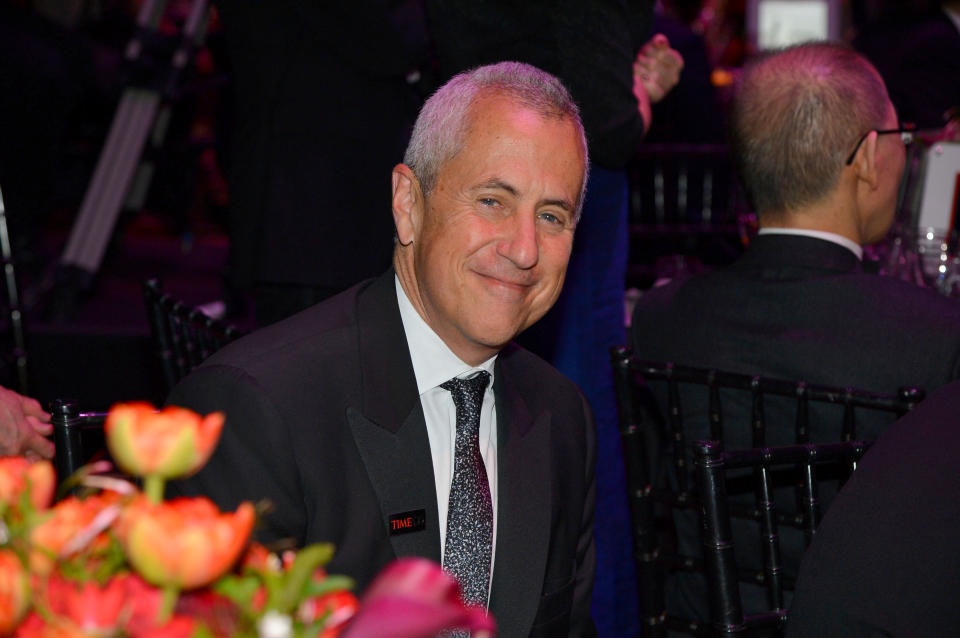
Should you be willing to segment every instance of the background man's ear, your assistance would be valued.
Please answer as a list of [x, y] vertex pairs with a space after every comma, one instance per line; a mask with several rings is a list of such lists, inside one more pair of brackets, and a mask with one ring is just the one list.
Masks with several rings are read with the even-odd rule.
[[876, 189], [879, 185], [877, 161], [877, 154], [878, 135], [875, 131], [871, 131], [864, 140], [854, 159], [853, 165], [857, 173], [858, 178], [867, 183], [872, 189]]
[[422, 219], [424, 200], [418, 179], [410, 168], [404, 164], [399, 164], [394, 167], [392, 174], [392, 205], [397, 237], [401, 245], [408, 245], [413, 242], [418, 233]]

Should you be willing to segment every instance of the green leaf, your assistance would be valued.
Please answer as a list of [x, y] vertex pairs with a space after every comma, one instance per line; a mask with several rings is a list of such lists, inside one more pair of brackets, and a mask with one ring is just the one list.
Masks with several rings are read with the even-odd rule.
[[313, 581], [308, 582], [305, 588], [304, 597], [309, 598], [320, 596], [337, 591], [349, 591], [353, 589], [355, 585], [354, 580], [350, 577], [339, 575], [331, 575], [319, 582]]
[[247, 609], [251, 603], [254, 595], [260, 584], [260, 580], [254, 575], [240, 576], [229, 575], [222, 578], [215, 583], [213, 587], [214, 591], [223, 595], [229, 598], [244, 609]]
[[311, 579], [315, 570], [319, 567], [326, 564], [333, 557], [334, 547], [331, 543], [318, 543], [306, 547], [298, 553], [289, 571], [286, 575], [285, 582], [275, 599], [271, 599], [271, 608], [282, 613], [292, 613], [303, 599], [306, 585]]
[[191, 635], [191, 638], [217, 638], [206, 625], [201, 623], [198, 623]]

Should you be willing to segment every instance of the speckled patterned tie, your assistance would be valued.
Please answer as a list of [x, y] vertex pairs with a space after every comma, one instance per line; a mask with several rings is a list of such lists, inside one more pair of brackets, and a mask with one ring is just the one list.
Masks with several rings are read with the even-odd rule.
[[490, 373], [483, 371], [467, 379], [455, 378], [439, 386], [450, 391], [456, 408], [456, 436], [453, 478], [450, 493], [443, 563], [444, 569], [456, 577], [460, 584], [464, 600], [470, 604], [487, 606], [493, 531], [493, 510], [488, 478], [479, 447], [479, 432], [480, 414], [484, 393], [490, 379]]

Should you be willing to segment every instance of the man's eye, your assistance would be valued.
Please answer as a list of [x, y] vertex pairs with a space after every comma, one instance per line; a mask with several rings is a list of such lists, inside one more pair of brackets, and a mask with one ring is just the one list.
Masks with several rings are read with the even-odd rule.
[[562, 225], [564, 221], [554, 214], [547, 212], [543, 212], [545, 213], [540, 213], [539, 217], [544, 220], [552, 224]]
[[496, 206], [500, 203], [496, 199], [492, 198], [482, 198], [479, 201], [483, 206], [492, 207]]

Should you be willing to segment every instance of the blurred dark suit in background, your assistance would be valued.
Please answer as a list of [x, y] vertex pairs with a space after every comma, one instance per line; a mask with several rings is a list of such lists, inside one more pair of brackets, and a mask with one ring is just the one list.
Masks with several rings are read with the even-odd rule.
[[[382, 271], [389, 265], [393, 249], [390, 209], [383, 204], [389, 194], [391, 167], [401, 161], [422, 98], [416, 86], [428, 47], [420, 2], [383, 0], [364, 4], [249, 0], [225, 0], [218, 3], [234, 75], [236, 104], [229, 177], [231, 191], [229, 276], [236, 287], [254, 289], [258, 324], [265, 326]], [[315, 249], [321, 242], [330, 248], [322, 251]]]

